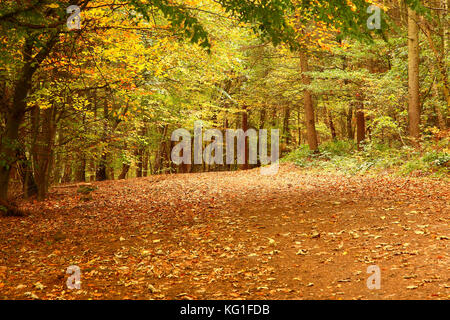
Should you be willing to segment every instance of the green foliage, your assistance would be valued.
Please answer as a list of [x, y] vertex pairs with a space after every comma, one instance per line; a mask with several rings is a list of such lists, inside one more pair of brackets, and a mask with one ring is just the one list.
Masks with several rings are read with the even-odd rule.
[[[305, 90], [310, 90], [313, 96], [317, 135], [321, 144], [319, 153], [312, 153], [303, 145], [286, 157], [301, 166], [344, 171], [352, 173], [392, 168], [405, 175], [419, 171], [442, 172], [448, 171], [448, 154], [442, 146], [432, 149], [430, 140], [420, 152], [405, 146], [408, 122], [407, 99], [408, 54], [405, 27], [399, 26], [396, 34], [387, 24], [389, 11], [404, 13], [404, 6], [392, 3], [383, 14], [382, 31], [368, 31], [366, 26], [368, 1], [252, 0], [183, 1], [161, 0], [117, 0], [98, 5], [93, 1], [83, 1], [84, 24], [81, 31], [62, 32], [48, 59], [38, 68], [27, 96], [28, 111], [36, 108], [55, 111], [54, 172], [52, 182], [62, 182], [67, 167], [69, 181], [82, 159], [86, 175], [94, 178], [98, 163], [106, 162], [109, 173], [128, 168], [132, 176], [134, 168], [145, 161], [158, 172], [171, 171], [169, 158], [170, 134], [176, 127], [192, 128], [194, 121], [201, 119], [207, 126], [221, 129], [241, 127], [243, 106], [247, 111], [249, 127], [283, 130], [282, 140], [286, 141], [286, 150], [304, 142], [307, 135], [303, 107]], [[5, 86], [5, 107], [12, 103], [14, 88], [25, 64], [24, 43], [32, 45], [32, 56], [38, 55], [52, 33], [64, 30], [68, 1], [42, 0], [35, 6], [19, 1], [3, 1], [0, 5], [0, 39], [3, 45], [0, 51], [0, 84]], [[436, 65], [437, 59], [421, 38], [421, 64], [422, 130], [424, 138], [431, 140], [448, 116], [441, 90], [442, 83]], [[341, 139], [351, 138], [355, 130], [355, 112], [357, 108], [365, 113], [367, 137], [371, 140], [357, 153], [354, 143]], [[27, 153], [33, 153], [36, 138], [32, 131], [34, 127], [31, 112], [27, 112], [20, 135]], [[311, 84], [304, 85], [297, 49], [307, 54]], [[426, 10], [418, 0], [406, 0], [408, 5], [425, 14]], [[0, 167], [10, 166], [14, 159], [5, 159], [0, 151]], [[0, 115], [0, 131], [4, 130], [6, 118]], [[330, 142], [332, 135], [339, 140]]]
[[342, 156], [350, 154], [354, 152], [355, 148], [355, 144], [353, 141], [343, 140], [339, 140], [337, 141], [329, 141], [322, 144], [319, 149], [321, 153], [325, 153], [331, 157], [338, 156]]
[[398, 148], [392, 148], [385, 144], [368, 143], [364, 145], [363, 151], [358, 152], [354, 143], [347, 141], [325, 142], [320, 148], [320, 153], [315, 154], [311, 152], [307, 146], [303, 145], [286, 156], [282, 161], [291, 162], [301, 167], [308, 168], [313, 168], [331, 171], [339, 171], [351, 174], [362, 173], [369, 171], [377, 172], [388, 170], [397, 174], [404, 175], [430, 175], [438, 177], [442, 177], [450, 173], [450, 153], [447, 151], [438, 151], [433, 148], [433, 144], [427, 144], [422, 151], [418, 151], [411, 147], [406, 146]]

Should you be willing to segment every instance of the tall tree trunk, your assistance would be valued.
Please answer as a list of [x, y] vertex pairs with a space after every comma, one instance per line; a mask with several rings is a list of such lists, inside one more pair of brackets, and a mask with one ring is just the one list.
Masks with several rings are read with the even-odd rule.
[[[247, 170], [249, 167], [248, 161], [249, 151], [248, 152], [249, 144], [248, 137], [245, 137], [245, 143], [244, 154], [245, 152], [244, 160], [245, 158], [244, 164], [241, 165], [241, 170]], [[242, 119], [242, 130], [245, 132], [247, 132], [248, 128], [248, 118], [247, 107], [245, 106], [243, 106]]]
[[163, 158], [165, 147], [165, 142], [167, 134], [168, 129], [168, 125], [163, 125], [165, 126], [159, 127], [160, 134], [161, 132], [161, 137], [158, 149], [155, 156], [155, 174], [159, 174], [163, 168]]
[[[447, 20], [448, 10], [447, 0], [441, 0], [441, 10], [437, 14], [439, 23], [439, 27], [436, 32], [434, 25], [433, 27], [428, 20], [422, 17], [421, 23], [423, 27], [422, 29], [426, 37], [429, 47], [435, 56], [437, 68], [441, 79], [441, 86], [444, 97], [446, 101], [447, 107], [450, 107], [450, 87], [447, 72], [448, 67], [446, 65], [445, 59], [447, 54], [448, 32]], [[432, 33], [438, 34], [440, 39], [440, 45], [437, 43], [436, 45]]]
[[283, 129], [283, 135], [285, 139], [285, 143], [287, 147], [290, 143], [290, 137], [291, 139], [289, 127], [290, 109], [287, 105], [284, 109]]
[[136, 177], [140, 178], [141, 176], [142, 178], [143, 170], [143, 149], [141, 149], [139, 148], [136, 153], [137, 164], [136, 173]]
[[125, 179], [126, 175], [128, 172], [130, 168], [130, 164], [128, 164], [124, 163], [122, 166], [122, 170], [119, 176], [118, 177], [119, 180]]
[[79, 161], [76, 168], [75, 175], [75, 181], [78, 182], [85, 182], [86, 180], [86, 165], [87, 163], [85, 154], [81, 152], [79, 155], [78, 160]]
[[409, 134], [416, 142], [420, 135], [420, 98], [419, 93], [420, 89], [419, 84], [419, 65], [420, 61], [419, 52], [419, 39], [418, 14], [413, 10], [408, 7], [408, 94], [408, 100], [409, 130]]
[[67, 159], [66, 160], [66, 164], [65, 164], [63, 176], [61, 180], [62, 183], [68, 183], [72, 181], [72, 166], [71, 161], [72, 161], [70, 157]]
[[356, 113], [357, 123], [357, 142], [358, 150], [361, 150], [361, 145], [360, 145], [365, 139], [365, 116], [361, 106], [359, 106]]
[[40, 47], [42, 48], [33, 58], [33, 50], [35, 43], [35, 38], [30, 36], [25, 41], [22, 53], [23, 54], [24, 64], [19, 74], [18, 79], [14, 85], [14, 91], [12, 100], [12, 104], [8, 110], [6, 116], [6, 126], [4, 135], [2, 137], [0, 145], [0, 153], [2, 156], [0, 159], [3, 164], [0, 164], [0, 200], [7, 200], [8, 189], [11, 167], [17, 161], [16, 157], [18, 145], [18, 140], [19, 128], [23, 121], [27, 104], [26, 99], [32, 87], [32, 77], [42, 62], [46, 59], [57, 40], [57, 35], [56, 33], [51, 36], [49, 40]]
[[96, 168], [96, 164], [93, 158], [90, 158], [89, 162], [88, 160], [89, 166], [89, 171], [90, 173], [88, 181], [95, 181]]
[[41, 111], [38, 106], [33, 109], [33, 125], [36, 130], [37, 127], [36, 142], [33, 144], [32, 151], [36, 182], [38, 189], [38, 200], [44, 200], [48, 191], [50, 179], [50, 174], [53, 163], [53, 148], [56, 129], [56, 108], [53, 104], [52, 107]]
[[[145, 151], [145, 147], [143, 145], [139, 145], [137, 146], [136, 155], [137, 162], [136, 177], [138, 177], [139, 178], [143, 176], [144, 164]], [[143, 138], [146, 137], [147, 133], [147, 126], [144, 120], [144, 124], [139, 131], [139, 135]]]
[[143, 161], [143, 177], [147, 177], [148, 175], [148, 171], [149, 157], [149, 153], [147, 149], [144, 150]]
[[353, 119], [353, 108], [350, 104], [346, 119], [347, 129], [347, 136], [349, 140], [354, 141], [354, 134], [352, 121]]
[[[307, 138], [309, 147], [311, 151], [318, 152], [318, 143], [316, 130], [315, 125], [313, 99], [311, 91], [307, 89], [304, 89], [304, 98], [305, 116], [307, 131]], [[300, 58], [302, 77], [302, 83], [307, 86], [311, 85], [311, 80], [309, 76], [304, 73], [309, 72], [309, 67], [307, 57], [305, 53], [301, 51], [300, 54]]]
[[[102, 181], [107, 180], [107, 150], [105, 149], [102, 154], [99, 163], [96, 174], [96, 180], [98, 181]], [[105, 97], [103, 110], [104, 112], [104, 117], [103, 122], [104, 120], [103, 133], [103, 138], [106, 139], [108, 135], [108, 119], [109, 121], [108, 103], [107, 94], [105, 90]]]
[[96, 174], [96, 181], [103, 181], [107, 180], [107, 154], [105, 153], [103, 153], [100, 158], [100, 159]]
[[7, 111], [5, 132], [0, 145], [0, 154], [4, 163], [0, 165], [0, 200], [7, 200], [8, 187], [11, 169], [12, 165], [16, 162], [16, 156], [18, 149], [18, 137], [20, 124], [22, 123], [25, 114], [26, 104], [26, 97], [31, 88], [31, 79], [34, 72], [31, 67], [32, 44], [27, 40], [24, 47], [23, 56], [29, 62], [26, 62], [21, 72], [21, 76], [15, 85], [13, 99], [13, 105], [11, 109]]
[[337, 140], [337, 135], [333, 120], [331, 111], [329, 109], [327, 113], [328, 119], [328, 120], [330, 131], [332, 138], [334, 141]]
[[[446, 130], [447, 128], [446, 122], [443, 114], [441, 109], [439, 105], [435, 105], [434, 108], [437, 116], [437, 120], [439, 128], [442, 130]], [[439, 98], [439, 92], [436, 83], [433, 83], [433, 95], [437, 101]]]
[[33, 172], [31, 167], [30, 162], [26, 155], [26, 154], [22, 148], [20, 148], [17, 157], [19, 161], [18, 164], [19, 173], [22, 180], [23, 186], [23, 192], [24, 198], [27, 198], [37, 194], [38, 189], [35, 181]]
[[300, 105], [298, 105], [297, 110], [297, 124], [298, 138], [297, 145], [298, 147], [301, 146], [302, 142], [302, 136], [301, 119], [301, 109]]
[[[78, 164], [76, 165], [75, 176], [75, 181], [78, 182], [86, 182], [86, 164], [87, 166], [86, 154], [82, 151], [84, 150], [80, 150], [78, 153]], [[86, 124], [86, 114], [83, 114], [82, 120], [82, 124], [84, 128]], [[93, 96], [95, 97], [95, 90]], [[91, 104], [95, 105], [95, 102]], [[93, 107], [96, 108], [95, 106]]]

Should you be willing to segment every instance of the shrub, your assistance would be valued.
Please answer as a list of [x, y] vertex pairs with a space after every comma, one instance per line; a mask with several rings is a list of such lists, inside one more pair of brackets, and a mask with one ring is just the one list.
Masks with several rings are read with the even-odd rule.
[[310, 151], [307, 145], [303, 145], [286, 156], [283, 160], [291, 162], [303, 168], [316, 168], [324, 170], [337, 170], [352, 174], [363, 173], [372, 170], [393, 170], [402, 175], [417, 174], [426, 174], [445, 175], [449, 173], [450, 161], [450, 155], [447, 148], [448, 140], [447, 143], [440, 142], [439, 146], [431, 143], [424, 143], [420, 150], [409, 146], [404, 146], [397, 148], [393, 148], [386, 144], [370, 142], [363, 144], [363, 151], [357, 151], [354, 141], [331, 141], [323, 143], [319, 148], [320, 152], [315, 154]]

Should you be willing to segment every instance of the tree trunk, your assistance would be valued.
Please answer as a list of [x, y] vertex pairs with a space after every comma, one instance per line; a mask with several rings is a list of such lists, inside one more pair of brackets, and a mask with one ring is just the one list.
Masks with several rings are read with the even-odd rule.
[[[96, 180], [99, 181], [103, 181], [107, 180], [107, 151], [108, 150], [104, 149], [101, 157], [99, 163], [96, 174]], [[103, 133], [103, 138], [106, 139], [108, 135], [108, 127], [109, 123], [108, 122], [109, 119], [108, 104], [107, 94], [105, 90], [105, 97], [103, 110], [104, 112], [104, 117], [103, 122], [104, 120]]]
[[[436, 61], [437, 68], [440, 75], [441, 81], [441, 86], [444, 97], [446, 101], [447, 107], [450, 107], [450, 90], [448, 78], [447, 73], [447, 68], [445, 60], [447, 52], [448, 32], [447, 23], [446, 19], [448, 19], [447, 16], [448, 7], [446, 1], [448, 0], [441, 0], [441, 6], [442, 10], [437, 14], [440, 25], [437, 32], [427, 19], [423, 18], [421, 22], [423, 31], [425, 35], [429, 45], [429, 47], [434, 54]], [[433, 32], [439, 35], [441, 42], [440, 46], [438, 48], [433, 37]]]
[[[436, 113], [438, 126], [441, 130], [446, 130], [447, 128], [446, 122], [443, 114], [441, 109], [439, 105], [435, 105], [434, 108]], [[436, 83], [433, 83], [433, 95], [437, 101], [439, 98], [439, 94], [438, 89]]]
[[289, 146], [290, 142], [290, 137], [291, 139], [289, 128], [290, 109], [287, 105], [284, 109], [283, 129], [283, 135], [285, 139], [285, 142], [286, 146]]
[[163, 158], [165, 147], [165, 141], [167, 134], [168, 129], [168, 125], [164, 125], [164, 126], [159, 128], [161, 135], [160, 143], [157, 151], [155, 157], [155, 174], [159, 174], [163, 168]]
[[409, 124], [409, 134], [416, 142], [420, 135], [420, 117], [419, 74], [419, 37], [418, 16], [414, 10], [408, 8], [408, 94], [408, 100], [409, 108], [408, 106]]
[[352, 122], [353, 118], [353, 107], [351, 106], [349, 106], [349, 108], [346, 121], [347, 127], [347, 136], [349, 140], [354, 141], [354, 134]]
[[119, 176], [118, 177], [119, 180], [125, 179], [126, 175], [128, 172], [130, 168], [130, 164], [126, 164], [124, 163], [122, 167], [122, 170]]
[[337, 136], [336, 131], [333, 120], [331, 111], [329, 109], [327, 112], [329, 126], [331, 135], [333, 140], [335, 141], [337, 140]]
[[103, 153], [100, 159], [96, 174], [96, 181], [103, 181], [107, 180], [107, 154], [105, 153]]
[[358, 109], [356, 113], [357, 121], [357, 142], [358, 150], [361, 150], [361, 145], [359, 144], [365, 140], [365, 117], [364, 112], [362, 109]]
[[82, 153], [80, 153], [79, 156], [79, 162], [76, 169], [75, 176], [75, 181], [78, 182], [85, 182], [86, 180], [86, 156]]
[[138, 149], [136, 153], [137, 163], [136, 173], [136, 177], [140, 178], [141, 176], [142, 178], [143, 170], [143, 151], [142, 149]]
[[298, 105], [297, 110], [297, 130], [298, 138], [297, 145], [298, 147], [301, 146], [302, 142], [302, 136], [301, 119], [301, 109], [300, 105]]
[[23, 190], [24, 198], [27, 198], [37, 194], [37, 186], [34, 177], [32, 169], [30, 165], [30, 162], [25, 153], [21, 147], [18, 152], [17, 158], [19, 159], [18, 165], [19, 173], [21, 177], [23, 185]]
[[148, 175], [148, 169], [149, 159], [149, 155], [148, 150], [144, 150], [143, 161], [143, 177], [147, 177]]
[[53, 104], [52, 107], [41, 111], [38, 106], [33, 109], [33, 125], [36, 139], [32, 147], [32, 151], [35, 174], [35, 178], [38, 189], [38, 200], [44, 200], [48, 191], [50, 180], [50, 174], [53, 163], [53, 151], [54, 139], [56, 131], [56, 109]]
[[61, 180], [62, 183], [68, 183], [72, 181], [72, 170], [71, 159], [69, 158], [67, 159], [66, 160], [66, 164], [65, 164], [63, 176]]
[[[311, 91], [307, 89], [304, 89], [304, 98], [305, 116], [307, 131], [307, 138], [309, 147], [311, 151], [318, 152], [318, 143], [316, 130], [315, 125], [313, 99]], [[300, 53], [300, 57], [302, 76], [302, 83], [307, 86], [311, 84], [311, 80], [309, 76], [305, 74], [309, 69], [307, 57], [305, 53], [301, 51]]]
[[[245, 158], [244, 164], [241, 165], [241, 170], [248, 170], [249, 166], [248, 161], [249, 150], [248, 152], [249, 144], [248, 137], [245, 137], [245, 143], [244, 154], [245, 152], [244, 160]], [[247, 107], [245, 106], [243, 107], [242, 118], [242, 130], [245, 132], [247, 132], [248, 128], [248, 118]]]
[[35, 38], [31, 36], [25, 40], [23, 51], [24, 64], [19, 74], [18, 79], [14, 85], [14, 92], [12, 100], [12, 105], [8, 110], [6, 116], [6, 126], [4, 135], [2, 137], [0, 145], [0, 153], [2, 156], [0, 159], [0, 200], [7, 200], [8, 189], [11, 167], [17, 161], [16, 157], [18, 145], [18, 139], [19, 127], [23, 121], [27, 104], [26, 99], [32, 87], [32, 77], [42, 62], [46, 59], [58, 38], [55, 32], [46, 43], [42, 45], [42, 49], [33, 57], [33, 50], [35, 43]]

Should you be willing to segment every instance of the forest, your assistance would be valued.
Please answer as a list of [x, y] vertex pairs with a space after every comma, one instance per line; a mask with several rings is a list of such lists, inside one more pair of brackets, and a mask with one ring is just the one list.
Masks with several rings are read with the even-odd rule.
[[[449, 75], [450, 18], [447, 0], [0, 0], [0, 230], [0, 299], [250, 299], [449, 298], [449, 252], [450, 90]], [[273, 133], [264, 146], [281, 167], [271, 176], [259, 174], [268, 161], [250, 151], [250, 135], [231, 145], [226, 130], [254, 131], [261, 144], [261, 133]], [[375, 264], [396, 279], [375, 291], [365, 287], [366, 266]], [[81, 290], [66, 289], [66, 268], [79, 265], [82, 273]], [[173, 161], [180, 135], [175, 140], [173, 132], [182, 129], [190, 147], [182, 150], [183, 163]], [[202, 140], [195, 139], [197, 123], [203, 124]], [[202, 154], [210, 152], [215, 161], [206, 161]], [[292, 276], [298, 268], [303, 273]]]

